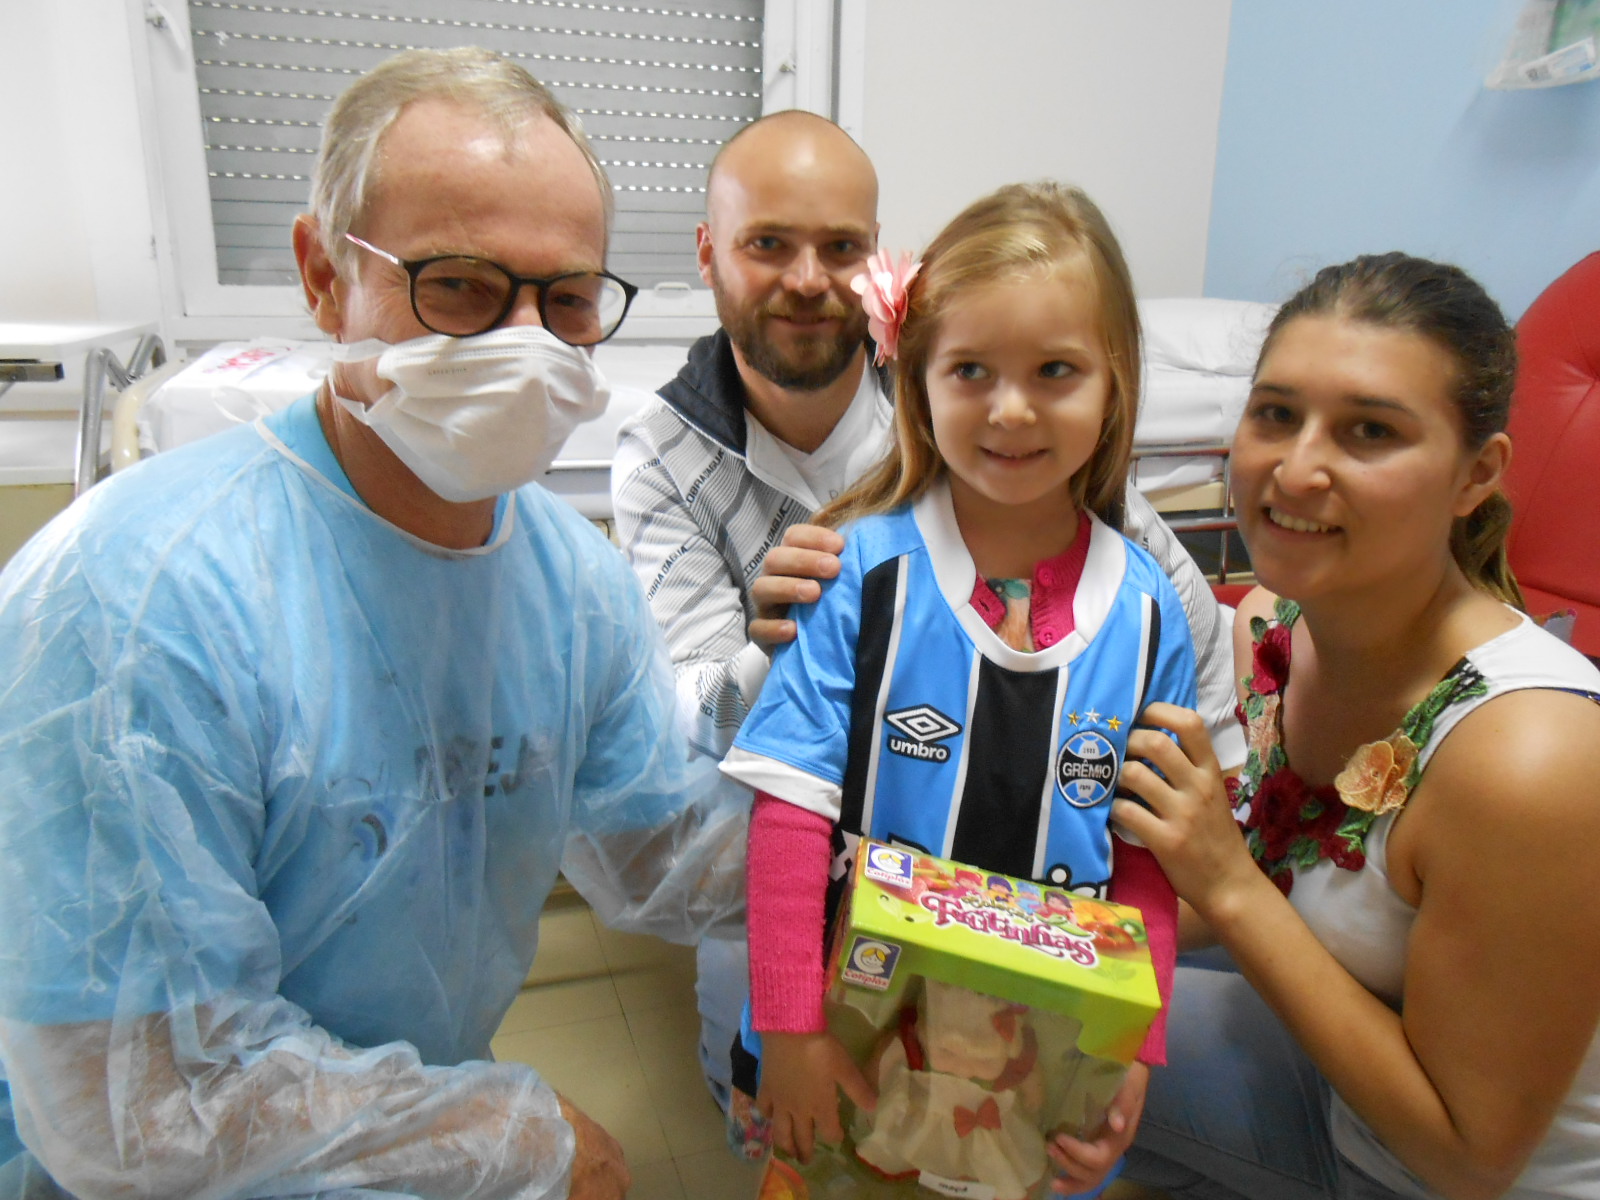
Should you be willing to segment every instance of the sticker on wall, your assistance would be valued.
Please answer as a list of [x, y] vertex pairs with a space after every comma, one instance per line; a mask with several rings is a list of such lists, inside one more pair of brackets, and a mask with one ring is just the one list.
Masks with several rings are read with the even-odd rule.
[[1600, 0], [1525, 0], [1502, 60], [1485, 81], [1489, 88], [1504, 90], [1552, 87], [1600, 78]]

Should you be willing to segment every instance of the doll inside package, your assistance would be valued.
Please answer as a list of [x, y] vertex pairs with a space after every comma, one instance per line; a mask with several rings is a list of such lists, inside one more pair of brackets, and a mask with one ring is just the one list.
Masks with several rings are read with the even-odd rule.
[[758, 1200], [852, 1200], [939, 1195], [981, 1200], [1037, 1200], [1049, 1194], [1048, 1138], [1058, 1131], [1086, 1137], [1096, 1132], [1160, 1005], [1140, 911], [871, 841], [863, 841], [833, 936], [827, 1008], [830, 1031], [850, 1050], [879, 1095], [875, 1112], [855, 1111], [844, 1101], [845, 1144], [818, 1148], [808, 1164], [774, 1153], [761, 1182]]

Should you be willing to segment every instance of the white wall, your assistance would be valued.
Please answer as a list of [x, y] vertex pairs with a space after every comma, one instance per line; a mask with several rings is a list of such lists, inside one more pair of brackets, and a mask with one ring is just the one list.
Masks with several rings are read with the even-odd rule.
[[5, 71], [0, 71], [0, 151], [7, 161], [6, 186], [0, 189], [0, 228], [6, 231], [5, 269], [0, 278], [0, 321], [148, 321], [159, 317], [160, 294], [146, 176], [144, 141], [137, 112], [128, 0], [14, 0], [0, 4], [0, 44], [7, 48]]
[[864, 81], [859, 98], [843, 93], [840, 117], [871, 155], [880, 173], [882, 237], [887, 247], [918, 250], [965, 204], [1003, 183], [1052, 176], [1081, 185], [1104, 209], [1118, 233], [1142, 296], [1201, 296], [1229, 26], [1231, 0], [1165, 0], [1141, 3], [1081, 0], [845, 0], [844, 38], [855, 24], [864, 34]]
[[6, 70], [0, 72], [0, 118], [4, 123], [0, 144], [6, 163], [7, 186], [0, 188], [0, 227], [8, 231], [4, 285], [0, 290], [0, 320], [71, 320], [93, 316], [95, 308], [93, 281], [80, 199], [67, 154], [71, 143], [54, 99], [59, 76], [47, 5], [18, 3], [0, 6], [0, 44], [10, 48]]

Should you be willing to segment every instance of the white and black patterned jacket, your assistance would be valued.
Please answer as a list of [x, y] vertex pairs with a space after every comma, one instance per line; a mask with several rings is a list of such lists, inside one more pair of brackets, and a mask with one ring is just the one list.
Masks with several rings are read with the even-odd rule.
[[[749, 591], [768, 549], [780, 542], [787, 527], [810, 517], [809, 505], [752, 473], [746, 455], [745, 392], [726, 333], [719, 331], [696, 342], [680, 374], [660, 389], [659, 398], [622, 426], [612, 472], [612, 494], [618, 538], [644, 589], [676, 667], [680, 713], [693, 744], [705, 754], [724, 756], [766, 676], [767, 658], [747, 637], [747, 625], [755, 614]], [[1243, 733], [1236, 720], [1230, 631], [1207, 583], [1175, 536], [1135, 488], [1128, 488], [1124, 533], [1146, 549], [1170, 576], [1185, 607], [1196, 648], [1200, 705], [1221, 762], [1229, 766], [1244, 759]]]

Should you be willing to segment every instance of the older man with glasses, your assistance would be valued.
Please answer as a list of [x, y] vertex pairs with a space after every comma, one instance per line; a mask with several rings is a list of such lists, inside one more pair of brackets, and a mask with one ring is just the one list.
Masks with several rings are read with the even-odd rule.
[[319, 391], [267, 420], [158, 457], [96, 489], [23, 549], [0, 579], [0, 1195], [615, 1197], [630, 1184], [617, 1143], [527, 1067], [482, 1060], [535, 955], [540, 910], [559, 866], [612, 924], [688, 940], [739, 907], [744, 807], [689, 758], [675, 727], [672, 677], [639, 588], [622, 559], [587, 522], [533, 485], [574, 424], [598, 412], [607, 395], [587, 350], [617, 330], [635, 290], [604, 270], [610, 187], [568, 115], [522, 69], [479, 50], [406, 52], [353, 84], [329, 115], [309, 212], [293, 236], [311, 316], [338, 345], [334, 370]]

